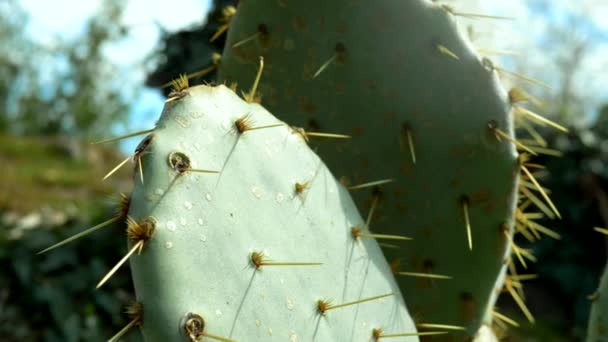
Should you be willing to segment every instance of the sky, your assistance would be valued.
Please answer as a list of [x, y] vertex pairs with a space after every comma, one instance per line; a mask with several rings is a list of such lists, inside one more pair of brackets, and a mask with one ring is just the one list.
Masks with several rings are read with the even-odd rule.
[[[519, 57], [499, 56], [492, 58], [504, 67], [527, 72], [530, 76], [552, 85], [559, 84], [560, 78], [553, 58], [557, 52], [550, 48], [554, 44], [555, 34], [550, 30], [551, 24], [565, 30], [575, 31], [590, 42], [579, 73], [575, 77], [573, 89], [584, 99], [588, 107], [580, 116], [580, 122], [592, 119], [599, 104], [608, 102], [608, 94], [605, 90], [608, 83], [608, 73], [604, 71], [608, 66], [608, 0], [511, 0], [507, 1], [469, 0], [445, 0], [444, 3], [459, 11], [511, 17], [515, 20], [468, 19], [456, 17], [464, 31], [470, 25], [475, 33], [474, 45], [478, 47], [497, 50], [505, 49], [519, 52]], [[209, 0], [180, 0], [178, 7], [175, 2], [156, 0], [126, 0], [127, 5], [123, 23], [130, 28], [128, 37], [118, 44], [109, 47], [105, 52], [108, 58], [120, 66], [133, 82], [144, 82], [145, 72], [142, 61], [158, 44], [160, 36], [159, 26], [170, 33], [203, 22], [209, 6]], [[19, 0], [30, 16], [27, 32], [41, 42], [51, 44], [56, 37], [67, 38], [74, 37], [81, 33], [87, 19], [99, 8], [101, 0], [78, 1], [74, 0]], [[134, 103], [130, 119], [129, 130], [148, 129], [158, 116], [164, 101], [159, 92], [151, 89], [144, 89]], [[123, 144], [123, 149], [132, 150], [134, 142]]]
[[[146, 73], [142, 60], [155, 49], [161, 39], [161, 30], [173, 32], [202, 23], [206, 17], [210, 2], [209, 0], [179, 0], [179, 7], [173, 1], [149, 0], [126, 0], [126, 6], [122, 23], [129, 28], [129, 35], [119, 43], [108, 47], [104, 52], [111, 61], [120, 67], [121, 71], [128, 74], [128, 79], [135, 83], [144, 84]], [[83, 31], [86, 21], [100, 8], [101, 0], [78, 1], [74, 0], [20, 0], [21, 4], [28, 14], [29, 22], [26, 31], [39, 42], [50, 45], [57, 39], [68, 39], [78, 37]], [[143, 87], [129, 114], [130, 120], [127, 129], [133, 131], [150, 128], [158, 117], [164, 104], [164, 99], [158, 90]], [[120, 146], [122, 150], [132, 152], [137, 144], [137, 139], [131, 139]], [[122, 130], [114, 134], [123, 134]]]
[[[160, 36], [160, 32], [157, 25], [170, 32], [176, 31], [183, 28], [202, 23], [209, 8], [209, 0], [179, 0], [179, 7], [170, 1], [150, 0], [125, 0], [126, 6], [122, 21], [130, 30], [129, 38], [115, 50], [111, 52], [111, 57], [115, 58], [119, 63], [121, 58], [126, 62], [134, 61], [153, 49], [157, 43]], [[29, 15], [30, 21], [27, 30], [33, 37], [43, 42], [52, 42], [55, 37], [61, 37], [66, 38], [77, 37], [84, 27], [86, 20], [100, 8], [101, 0], [78, 1], [74, 0], [55, 0], [51, 1], [37, 0], [20, 0], [20, 2]]]
[[[475, 45], [487, 47], [510, 50], [520, 53], [519, 57], [501, 58], [500, 63], [556, 87], [560, 82], [559, 68], [555, 61], [555, 56], [570, 53], [570, 49], [560, 44], [560, 37], [556, 34], [555, 29], [562, 34], [566, 32], [588, 41], [586, 53], [581, 61], [580, 68], [573, 81], [573, 90], [586, 103], [584, 113], [572, 118], [574, 125], [583, 125], [594, 119], [598, 107], [602, 104], [608, 103], [608, 94], [605, 90], [608, 85], [608, 23], [608, 1], [604, 0], [511, 0], [507, 1], [477, 0], [448, 0], [448, 3], [453, 4], [463, 11], [508, 16], [515, 19], [507, 21], [485, 20], [466, 21], [480, 31], [480, 41]], [[548, 94], [541, 89], [539, 95], [556, 95], [557, 89], [553, 88]]]

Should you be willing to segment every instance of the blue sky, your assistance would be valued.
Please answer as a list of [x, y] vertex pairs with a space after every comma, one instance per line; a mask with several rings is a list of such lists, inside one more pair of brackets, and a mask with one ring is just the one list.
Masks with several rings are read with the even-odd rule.
[[[516, 50], [522, 55], [518, 58], [500, 57], [499, 64], [531, 73], [533, 77], [554, 84], [559, 81], [551, 54], [543, 43], [551, 38], [548, 24], [556, 23], [565, 27], [570, 24], [567, 18], [579, 18], [577, 29], [592, 42], [588, 54], [575, 81], [575, 89], [589, 102], [589, 110], [581, 114], [581, 119], [593, 118], [593, 111], [599, 103], [608, 103], [608, 92], [604, 91], [608, 83], [608, 76], [605, 70], [608, 65], [608, 0], [511, 0], [507, 1], [477, 0], [446, 0], [445, 3], [462, 12], [482, 13], [514, 17], [515, 21], [480, 20], [458, 19], [463, 28], [473, 23], [477, 38], [474, 45], [485, 48]], [[210, 0], [180, 0], [178, 6], [175, 2], [156, 0], [128, 0], [123, 22], [130, 28], [128, 38], [104, 51], [109, 59], [118, 65], [131, 81], [143, 83], [145, 72], [142, 62], [143, 58], [155, 48], [160, 38], [159, 26], [170, 32], [201, 23], [205, 19]], [[100, 6], [101, 0], [78, 1], [74, 0], [19, 0], [31, 18], [26, 31], [41, 42], [51, 44], [56, 39], [74, 37], [81, 33], [85, 22]], [[134, 104], [130, 118], [129, 130], [146, 129], [152, 126], [163, 105], [163, 99], [157, 90], [144, 89]], [[126, 152], [132, 150], [137, 142], [130, 141], [122, 145]]]

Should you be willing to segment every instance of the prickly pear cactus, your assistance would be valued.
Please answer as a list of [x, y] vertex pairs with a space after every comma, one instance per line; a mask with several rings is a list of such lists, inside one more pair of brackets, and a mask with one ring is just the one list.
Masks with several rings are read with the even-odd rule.
[[601, 278], [599, 286], [596, 292], [591, 297], [592, 303], [590, 317], [587, 334], [587, 342], [599, 342], [608, 341], [608, 265]]
[[394, 333], [414, 335], [394, 340], [417, 340], [416, 331], [390, 269], [376, 241], [365, 237], [364, 230], [352, 230], [364, 224], [349, 195], [307, 145], [302, 135], [274, 117], [259, 105], [243, 101], [226, 86], [198, 86], [173, 92], [154, 130], [139, 146], [137, 158], [141, 158], [143, 181], [137, 180], [130, 204], [128, 227], [130, 249], [137, 251], [130, 259], [137, 298], [142, 307], [139, 324], [147, 341], [196, 341], [201, 340], [280, 341], [367, 341]]
[[263, 56], [267, 64], [260, 86], [263, 104], [281, 118], [308, 129], [352, 135], [352, 139], [319, 144], [319, 152], [334, 174], [350, 179], [350, 184], [385, 179], [394, 180], [373, 192], [361, 191], [354, 195], [360, 208], [372, 212], [371, 229], [377, 232], [411, 236], [413, 243], [384, 249], [397, 274], [399, 283], [413, 316], [428, 321], [466, 327], [469, 337], [476, 333], [491, 302], [494, 286], [510, 253], [509, 241], [513, 235], [521, 161], [514, 142], [512, 102], [499, 83], [498, 70], [489, 60], [481, 58], [456, 28], [455, 10], [427, 1], [375, 1], [372, 7], [367, 1], [241, 1], [232, 21], [220, 67], [220, 80], [250, 87], [258, 57]]

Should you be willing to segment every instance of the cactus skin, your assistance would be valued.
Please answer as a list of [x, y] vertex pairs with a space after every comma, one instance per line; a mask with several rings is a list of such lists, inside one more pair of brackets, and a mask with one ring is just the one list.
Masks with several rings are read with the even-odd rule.
[[483, 324], [477, 332], [473, 342], [499, 342], [499, 341], [491, 327], [485, 324]]
[[599, 286], [596, 292], [592, 296], [592, 302], [590, 316], [587, 333], [587, 342], [603, 342], [608, 341], [608, 267], [607, 265], [600, 280]]
[[[319, 149], [320, 155], [337, 177], [346, 176], [354, 183], [390, 178], [396, 181], [386, 185], [370, 228], [379, 232], [412, 236], [415, 241], [400, 248], [383, 250], [390, 260], [399, 260], [402, 271], [430, 272], [452, 276], [450, 280], [429, 281], [403, 276], [397, 278], [412, 315], [428, 322], [466, 326], [470, 337], [478, 329], [489, 306], [493, 305], [491, 295], [511, 249], [504, 232], [512, 237], [519, 179], [518, 155], [513, 142], [497, 138], [493, 128], [497, 127], [508, 136], [514, 137], [511, 105], [491, 63], [476, 54], [466, 39], [457, 32], [455, 18], [445, 8], [427, 1], [375, 1], [372, 7], [367, 1], [241, 1], [231, 23], [219, 73], [220, 81], [236, 82], [245, 89], [251, 85], [258, 56], [264, 56], [267, 65], [260, 86], [263, 104], [281, 118], [303, 127], [317, 126], [323, 132], [352, 134], [352, 141], [323, 143]], [[472, 252], [468, 246], [462, 198], [467, 200], [472, 232]], [[371, 207], [370, 193], [360, 192], [353, 195], [362, 210]], [[410, 151], [408, 132], [413, 142], [415, 158]], [[255, 39], [239, 44], [256, 33]], [[327, 67], [318, 74], [319, 69], [327, 61]]]
[[[352, 239], [350, 228], [363, 223], [350, 196], [309, 148], [301, 136], [286, 125], [237, 133], [235, 121], [247, 113], [253, 121], [246, 124], [253, 126], [281, 123], [259, 105], [245, 102], [226, 86], [196, 86], [177, 93], [177, 98], [168, 101], [153, 133], [153, 138], [142, 155], [145, 183], [137, 181], [132, 195], [129, 216], [136, 220], [153, 217], [156, 223], [154, 234], [141, 253], [130, 258], [137, 299], [144, 307], [142, 330], [146, 341], [187, 341], [180, 329], [188, 312], [204, 317], [206, 333], [241, 341], [299, 340], [304, 341], [371, 341], [372, 329], [382, 327], [387, 333], [416, 332], [391, 271], [377, 243], [371, 239]], [[191, 167], [219, 170], [219, 175], [187, 171], [180, 175], [168, 165], [168, 155], [181, 152], [190, 159]], [[322, 317], [317, 311], [317, 300], [333, 298], [336, 304], [388, 293], [395, 295], [329, 311]], [[256, 270], [249, 256], [255, 251], [264, 251], [270, 259], [279, 262], [321, 262], [318, 266], [262, 266]], [[295, 192], [295, 183], [309, 182], [299, 194]], [[394, 341], [417, 341], [418, 337], [399, 337]]]

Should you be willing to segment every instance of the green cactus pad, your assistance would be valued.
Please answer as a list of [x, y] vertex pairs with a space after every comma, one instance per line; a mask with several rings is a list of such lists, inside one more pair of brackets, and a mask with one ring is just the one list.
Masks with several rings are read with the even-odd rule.
[[[431, 279], [397, 276], [409, 309], [419, 321], [464, 326], [472, 336], [480, 325], [491, 301], [494, 285], [510, 252], [507, 235], [512, 237], [520, 166], [514, 142], [512, 109], [506, 92], [502, 88], [491, 61], [478, 57], [467, 40], [457, 30], [454, 15], [446, 8], [428, 1], [331, 1], [241, 1], [231, 23], [219, 73], [221, 81], [236, 82], [245, 90], [252, 85], [259, 55], [267, 62], [260, 84], [263, 104], [278, 116], [308, 130], [352, 135], [351, 140], [315, 141], [323, 160], [337, 177], [346, 176], [352, 185], [391, 177], [395, 181], [382, 186], [380, 197], [362, 189], [353, 194], [361, 211], [367, 211], [376, 202], [371, 228], [374, 232], [411, 236], [415, 240], [410, 244], [384, 250], [389, 259], [400, 265], [400, 271], [425, 272], [451, 276], [453, 279]], [[470, 222], [471, 248], [466, 228]]]
[[586, 342], [603, 342], [608, 341], [608, 266], [607, 266], [601, 278], [598, 289], [591, 297], [592, 303]]
[[[129, 216], [136, 222], [150, 217], [156, 228], [139, 255], [133, 255], [130, 260], [137, 298], [143, 307], [141, 326], [146, 341], [177, 341], [226, 339], [244, 341], [371, 341], [374, 329], [381, 328], [387, 333], [416, 333], [416, 329], [408, 313], [392, 273], [377, 243], [372, 239], [352, 237], [351, 228], [363, 223], [350, 196], [308, 146], [301, 135], [277, 119], [259, 105], [245, 102], [226, 86], [197, 86], [174, 93], [167, 103], [149, 143], [141, 153], [144, 183], [137, 181], [132, 195]], [[342, 307], [338, 304], [368, 299], [360, 303]], [[415, 336], [393, 339], [405, 341], [418, 341]]]

